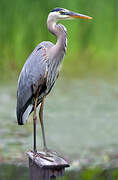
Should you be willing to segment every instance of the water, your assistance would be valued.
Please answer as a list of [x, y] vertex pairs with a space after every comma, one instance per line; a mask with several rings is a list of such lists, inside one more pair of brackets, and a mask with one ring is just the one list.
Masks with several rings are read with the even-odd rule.
[[[105, 81], [101, 79], [92, 79], [74, 80], [60, 79], [51, 93], [45, 100], [44, 120], [47, 142], [49, 149], [57, 150], [72, 160], [79, 160], [81, 159], [83, 163], [87, 160], [96, 163], [109, 161], [108, 155], [113, 154], [118, 152], [118, 139], [117, 141], [118, 129], [118, 85], [110, 82]], [[16, 161], [25, 159], [25, 151], [32, 149], [32, 117], [30, 117], [29, 122], [24, 126], [18, 126], [16, 122], [16, 116], [15, 112], [16, 104], [16, 83], [12, 84], [8, 84], [0, 86], [0, 127], [0, 161], [8, 160], [12, 161]], [[38, 124], [37, 133], [37, 137], [38, 149], [42, 149], [42, 143], [41, 130], [39, 127], [39, 121]], [[73, 166], [77, 164], [74, 162]]]

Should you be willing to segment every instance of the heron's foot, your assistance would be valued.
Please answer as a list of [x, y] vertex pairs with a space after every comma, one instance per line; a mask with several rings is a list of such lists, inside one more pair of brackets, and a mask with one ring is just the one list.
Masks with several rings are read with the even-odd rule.
[[42, 152], [33, 152], [34, 157], [34, 161], [37, 157], [39, 157], [43, 159], [48, 161], [52, 162], [54, 161], [50, 158], [53, 156], [50, 156], [46, 154], [45, 154]]
[[44, 151], [46, 156], [49, 157], [53, 157], [54, 155], [58, 155], [56, 151], [51, 150], [46, 147], [44, 147], [43, 151]]
[[52, 157], [52, 155], [51, 150], [46, 147], [45, 148], [44, 146], [43, 151], [46, 157]]

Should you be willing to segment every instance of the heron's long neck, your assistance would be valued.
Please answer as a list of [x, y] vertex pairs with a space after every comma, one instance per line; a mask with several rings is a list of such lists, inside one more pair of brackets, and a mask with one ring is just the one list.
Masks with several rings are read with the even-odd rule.
[[61, 24], [57, 24], [57, 26], [55, 22], [47, 21], [47, 26], [50, 32], [56, 36], [57, 37], [57, 41], [56, 45], [55, 45], [58, 50], [60, 50], [64, 51], [65, 54], [67, 43], [67, 35], [66, 28]]

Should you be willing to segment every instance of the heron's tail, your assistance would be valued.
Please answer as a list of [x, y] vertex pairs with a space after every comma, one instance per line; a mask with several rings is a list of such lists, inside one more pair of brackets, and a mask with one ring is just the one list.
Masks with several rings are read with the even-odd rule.
[[33, 106], [31, 103], [25, 110], [26, 111], [22, 110], [20, 112], [17, 108], [17, 116], [18, 124], [20, 125], [24, 125], [27, 121], [30, 114], [32, 112]]

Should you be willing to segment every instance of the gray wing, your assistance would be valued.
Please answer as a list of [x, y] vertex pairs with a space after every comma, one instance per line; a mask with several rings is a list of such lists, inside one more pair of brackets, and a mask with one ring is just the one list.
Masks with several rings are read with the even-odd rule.
[[[53, 46], [54, 45], [50, 42], [42, 42], [36, 47], [29, 57], [24, 65], [19, 77], [18, 83], [17, 96], [17, 116], [18, 124], [22, 125], [23, 124], [27, 121], [28, 117], [31, 112], [33, 108], [33, 97], [38, 88], [41, 84], [43, 78], [44, 78], [47, 68], [46, 57], [44, 47], [49, 48]], [[35, 88], [35, 89], [33, 88], [34, 86]]]

